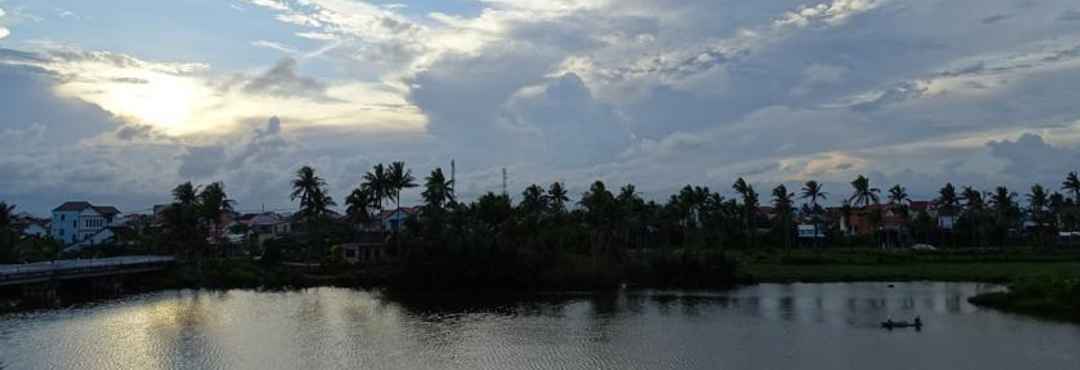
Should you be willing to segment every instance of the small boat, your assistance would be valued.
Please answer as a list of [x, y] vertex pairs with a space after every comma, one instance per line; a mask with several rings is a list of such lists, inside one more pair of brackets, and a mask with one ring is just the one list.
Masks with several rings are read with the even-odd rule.
[[889, 320], [881, 323], [882, 328], [888, 329], [890, 330], [895, 329], [910, 328], [914, 328], [918, 330], [922, 328], [922, 323], [919, 319], [913, 322], [903, 321], [893, 321]]

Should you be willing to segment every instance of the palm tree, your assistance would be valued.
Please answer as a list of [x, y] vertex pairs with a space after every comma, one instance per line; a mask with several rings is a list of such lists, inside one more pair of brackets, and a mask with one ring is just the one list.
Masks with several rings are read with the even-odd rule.
[[754, 228], [754, 215], [758, 207], [758, 195], [751, 185], [746, 182], [743, 178], [738, 178], [733, 185], [733, 189], [742, 196], [743, 202], [745, 227], [746, 227], [748, 247], [752, 247], [753, 245], [755, 231]]
[[809, 180], [803, 186], [801, 192], [801, 199], [809, 199], [809, 208], [814, 228], [814, 239], [816, 244], [818, 239], [817, 236], [820, 232], [821, 214], [823, 210], [818, 206], [818, 199], [827, 200], [829, 194], [823, 191], [823, 185], [813, 180]]
[[362, 186], [366, 188], [372, 198], [374, 204], [379, 211], [383, 211], [383, 201], [390, 198], [388, 174], [382, 163], [376, 165], [368, 172], [363, 177]]
[[[944, 234], [946, 230], [949, 231], [949, 235], [953, 236], [952, 230], [955, 226], [955, 221], [954, 217], [957, 215], [960, 202], [960, 198], [957, 194], [956, 189], [950, 182], [939, 190], [939, 196], [933, 201], [938, 210], [937, 219], [938, 217], [938, 229]], [[943, 216], [953, 220], [953, 224], [948, 224], [948, 228], [944, 227], [947, 225], [942, 221]], [[955, 238], [948, 238], [952, 239], [955, 246]]]
[[1030, 192], [1026, 195], [1029, 205], [1029, 211], [1032, 219], [1036, 224], [1036, 240], [1039, 245], [1043, 247], [1044, 235], [1045, 232], [1044, 227], [1048, 220], [1046, 209], [1049, 203], [1048, 196], [1043, 186], [1037, 184], [1032, 186]]
[[290, 197], [291, 200], [300, 200], [300, 215], [310, 220], [323, 216], [327, 213], [330, 207], [336, 205], [332, 198], [327, 194], [326, 187], [326, 181], [317, 175], [314, 169], [308, 166], [305, 166], [298, 170], [292, 184], [293, 190]]
[[16, 206], [14, 205], [9, 205], [5, 202], [0, 201], [0, 230], [9, 227], [12, 223]]
[[454, 180], [447, 180], [441, 168], [436, 168], [425, 180], [424, 190], [422, 196], [427, 204], [432, 207], [438, 209], [442, 209], [447, 202], [451, 202], [455, 200], [454, 188]]
[[780, 184], [772, 191], [773, 199], [773, 203], [777, 213], [781, 220], [781, 234], [784, 240], [785, 248], [790, 248], [791, 229], [790, 220], [793, 207], [793, 198], [796, 194], [789, 193], [785, 185]]
[[553, 182], [550, 186], [547, 192], [547, 196], [551, 205], [552, 209], [555, 214], [561, 214], [567, 210], [565, 206], [569, 201], [568, 192], [560, 182]]
[[309, 239], [306, 257], [310, 260], [313, 250], [316, 246], [320, 249], [324, 246], [320, 231], [319, 225], [328, 212], [330, 207], [336, 205], [332, 198], [327, 194], [326, 181], [317, 175], [314, 169], [308, 166], [304, 166], [298, 170], [292, 183], [293, 191], [290, 196], [291, 200], [300, 200], [299, 213], [302, 218], [309, 233]]
[[1068, 174], [1065, 180], [1062, 184], [1062, 190], [1068, 191], [1072, 193], [1074, 202], [1080, 203], [1080, 176], [1078, 176], [1077, 172], [1073, 171]]
[[373, 191], [367, 186], [361, 185], [352, 191], [346, 198], [345, 203], [347, 206], [346, 213], [353, 222], [362, 223], [369, 223], [372, 219], [372, 208], [378, 208]]
[[981, 227], [981, 216], [984, 211], [985, 205], [982, 192], [968, 186], [963, 188], [962, 193], [962, 198], [964, 201], [965, 215], [968, 220], [972, 233], [972, 237], [977, 247], [981, 246], [981, 241], [978, 228]]
[[413, 177], [410, 170], [406, 169], [404, 162], [397, 161], [392, 163], [388, 170], [389, 172], [387, 176], [389, 193], [394, 198], [397, 211], [401, 210], [400, 201], [401, 192], [405, 189], [412, 188], [419, 186], [415, 182], [415, 177]]
[[223, 215], [233, 211], [234, 200], [230, 199], [226, 193], [222, 182], [214, 182], [204, 187], [198, 195], [198, 209], [201, 217], [207, 228], [210, 237], [221, 238], [220, 233], [224, 231], [221, 224]]
[[1005, 186], [998, 186], [992, 194], [990, 199], [990, 203], [993, 208], [1000, 246], [1004, 247], [1005, 241], [1008, 237], [1009, 229], [1016, 225], [1017, 208], [1015, 200], [1017, 193], [1009, 191]]
[[179, 185], [172, 190], [172, 194], [174, 198], [174, 203], [187, 207], [191, 207], [195, 205], [198, 199], [198, 187], [194, 186], [191, 182], [186, 182]]
[[861, 175], [854, 179], [851, 184], [854, 189], [853, 195], [849, 198], [853, 205], [858, 206], [867, 207], [873, 204], [879, 204], [879, 199], [880, 189], [870, 187], [869, 179]]
[[910, 199], [906, 189], [906, 188], [898, 184], [889, 189], [889, 204], [893, 209], [893, 211], [898, 213], [900, 217], [904, 220], [900, 226], [901, 230], [899, 232], [906, 235], [903, 231], [907, 226], [909, 219], [908, 203], [910, 203]]
[[[862, 212], [866, 215], [867, 208], [871, 205], [876, 205], [880, 203], [879, 195], [880, 189], [871, 187], [869, 179], [863, 175], [859, 175], [851, 184], [854, 190], [852, 195], [848, 200], [852, 205], [861, 207]], [[867, 218], [874, 233], [875, 239], [879, 236], [877, 232], [878, 227], [877, 223], [880, 219], [880, 209], [871, 209]]]

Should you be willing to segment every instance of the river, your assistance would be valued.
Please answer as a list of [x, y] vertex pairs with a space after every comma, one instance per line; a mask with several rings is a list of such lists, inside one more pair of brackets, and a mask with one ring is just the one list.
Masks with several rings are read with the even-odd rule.
[[[0, 316], [0, 367], [7, 369], [952, 369], [1080, 369], [1080, 325], [1044, 321], [975, 307], [965, 301], [971, 295], [998, 287], [968, 283], [842, 283], [834, 284], [763, 284], [725, 292], [629, 291], [605, 294], [573, 293], [540, 295], [516, 300], [479, 299], [475, 296], [388, 298], [379, 294], [331, 287], [289, 292], [228, 291], [224, 292], [164, 291], [94, 304]], [[919, 314], [926, 324], [923, 330], [882, 330], [878, 323], [888, 318], [909, 320]]]

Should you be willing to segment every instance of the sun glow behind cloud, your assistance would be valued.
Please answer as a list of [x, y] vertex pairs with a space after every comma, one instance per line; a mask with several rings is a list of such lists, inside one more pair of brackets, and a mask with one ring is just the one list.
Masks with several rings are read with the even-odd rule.
[[68, 50], [62, 53], [54, 53], [47, 63], [28, 63], [54, 72], [63, 77], [55, 89], [58, 95], [90, 102], [127, 121], [152, 127], [163, 133], [175, 136], [226, 133], [248, 119], [262, 120], [270, 116], [286, 117], [289, 127], [312, 126], [349, 126], [353, 128], [421, 132], [425, 129], [426, 119], [420, 111], [406, 100], [401, 86], [376, 82], [343, 81], [325, 87], [324, 91], [294, 91], [291, 84], [316, 82], [287, 80], [302, 78], [294, 75], [270, 77], [288, 79], [269, 82], [282, 84], [277, 90], [261, 91], [252, 87], [257, 82], [266, 85], [265, 77], [239, 74], [221, 76], [210, 73], [210, 66], [190, 64], [170, 64], [147, 62], [123, 55], [84, 53]]

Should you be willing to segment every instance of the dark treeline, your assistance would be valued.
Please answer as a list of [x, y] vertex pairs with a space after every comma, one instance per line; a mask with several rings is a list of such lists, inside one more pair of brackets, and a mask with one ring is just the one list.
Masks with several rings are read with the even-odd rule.
[[[1061, 243], [1060, 231], [1075, 231], [1080, 218], [1080, 179], [1075, 172], [1067, 175], [1059, 193], [1035, 184], [1022, 196], [1003, 186], [989, 191], [946, 184], [927, 207], [915, 207], [905, 188], [896, 184], [884, 194], [862, 175], [852, 181], [850, 189], [826, 189], [817, 181], [809, 181], [795, 190], [779, 184], [764, 196], [741, 177], [732, 184], [733, 199], [707, 187], [688, 185], [662, 202], [644, 199], [632, 184], [614, 188], [598, 180], [581, 194], [570, 194], [562, 183], [526, 186], [514, 202], [508, 194], [488, 193], [469, 203], [457, 200], [454, 183], [440, 168], [418, 180], [401, 161], [388, 165], [379, 164], [363, 176], [363, 182], [345, 197], [346, 215], [338, 215], [331, 209], [338, 204], [328, 193], [326, 183], [310, 166], [297, 170], [289, 197], [299, 203], [290, 236], [261, 243], [242, 243], [243, 256], [257, 256], [263, 265], [275, 265], [285, 260], [330, 266], [342, 264], [333, 246], [352, 241], [374, 232], [386, 235], [388, 254], [394, 257], [394, 266], [379, 277], [389, 284], [426, 288], [459, 287], [593, 288], [621, 285], [703, 287], [730, 284], [735, 278], [735, 264], [724, 255], [727, 250], [777, 250], [801, 247], [904, 247], [924, 243], [946, 248], [1031, 246], [1048, 247]], [[226, 225], [218, 221], [234, 207], [223, 184], [219, 182], [201, 186], [185, 183], [172, 190], [173, 203], [161, 212], [159, 225], [118, 236], [118, 245], [96, 248], [95, 253], [169, 253], [196, 261], [237, 254], [224, 237]], [[54, 258], [60, 253], [56, 243], [26, 242], [13, 232], [13, 206], [0, 203], [0, 257], [9, 263]], [[401, 227], [381, 228], [384, 211], [400, 210], [403, 192], [417, 187], [424, 201], [420, 212], [408, 218]], [[800, 239], [797, 226], [812, 227], [815, 237]], [[841, 206], [826, 208], [821, 203], [838, 199]], [[240, 223], [227, 227], [243, 229]]]

